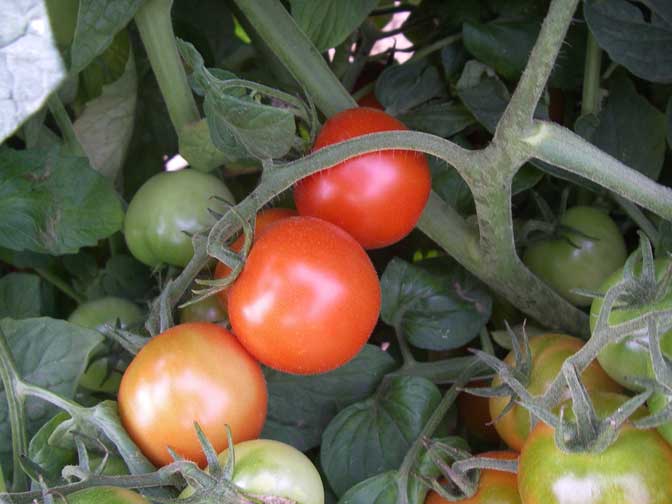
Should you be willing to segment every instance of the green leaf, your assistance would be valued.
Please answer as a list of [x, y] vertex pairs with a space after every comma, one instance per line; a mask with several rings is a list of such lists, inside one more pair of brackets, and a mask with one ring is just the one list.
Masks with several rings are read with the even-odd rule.
[[396, 504], [398, 501], [398, 492], [397, 481], [398, 471], [392, 470], [371, 477], [359, 483], [351, 488], [339, 499], [338, 504]]
[[[235, 75], [228, 72], [215, 74], [205, 67], [202, 57], [191, 44], [178, 40], [178, 47], [182, 56], [193, 71], [191, 78], [193, 90], [205, 94], [203, 106], [211, 139], [214, 145], [221, 151], [223, 160], [231, 162], [250, 157], [261, 159], [279, 158], [287, 154], [294, 144], [296, 136], [296, 127], [294, 115], [290, 109], [265, 105], [245, 94], [245, 86], [227, 87], [225, 82]], [[194, 153], [199, 141], [204, 141], [202, 128], [191, 132], [188, 142], [181, 145], [189, 148], [188, 154]], [[198, 156], [199, 169], [206, 171], [219, 160], [211, 151], [205, 156]], [[254, 88], [257, 84], [249, 82], [250, 88]], [[218, 75], [226, 78], [221, 80]]]
[[672, 253], [672, 222], [667, 220], [662, 220], [658, 226], [659, 236], [659, 240], [657, 244], [655, 244], [656, 248], [656, 254], [661, 257], [666, 253], [668, 254]]
[[291, 12], [298, 25], [310, 39], [320, 52], [341, 44], [365, 19], [378, 4], [378, 0], [321, 0], [317, 2], [313, 0], [290, 0]]
[[446, 87], [436, 67], [430, 64], [424, 59], [419, 61], [408, 62], [402, 65], [395, 65], [387, 67], [378, 78], [375, 87], [375, 95], [388, 113], [392, 115], [397, 115], [405, 112], [436, 97], [446, 95]]
[[13, 0], [0, 0], [0, 11], [2, 18], [0, 25], [0, 81], [2, 88], [0, 92], [0, 142], [4, 141], [26, 120], [43, 106], [50, 94], [56, 90], [66, 75], [60, 53], [56, 46], [45, 4], [42, 0], [27, 0], [20, 2]]
[[0, 279], [0, 319], [7, 317], [15, 319], [20, 319], [36, 317], [42, 314], [42, 302], [41, 279], [37, 275], [26, 273], [10, 273]]
[[91, 299], [101, 297], [110, 296], [140, 301], [146, 299], [149, 293], [155, 286], [149, 268], [129, 255], [118, 254], [109, 258], [104, 268], [99, 270], [96, 278], [86, 291], [87, 298]]
[[[494, 133], [496, 126], [510, 99], [510, 94], [508, 90], [491, 68], [474, 60], [468, 61], [457, 84], [457, 93], [464, 104], [476, 118], [489, 132]], [[548, 119], [548, 112], [545, 104], [539, 103], [534, 117], [542, 119]]]
[[515, 175], [512, 184], [512, 195], [516, 195], [533, 187], [543, 179], [543, 172], [538, 169], [533, 165], [528, 163], [528, 164], [523, 165]]
[[[221, 151], [225, 152], [232, 148], [231, 139], [235, 140], [236, 144], [243, 146], [246, 152], [259, 159], [268, 159], [279, 158], [287, 154], [293, 145], [296, 132], [296, 127], [293, 114], [288, 110], [265, 105], [221, 93], [216, 94], [210, 92], [205, 96], [204, 109], [213, 142]], [[234, 159], [241, 159], [240, 155]]]
[[[463, 30], [465, 47], [480, 61], [494, 68], [498, 74], [512, 82], [519, 78], [527, 62], [532, 48], [539, 34], [542, 18], [526, 17], [522, 19], [499, 19], [486, 24], [478, 23], [465, 23]], [[578, 25], [573, 25], [568, 33], [567, 41], [559, 56], [549, 82], [551, 86], [569, 89], [577, 88], [581, 84], [585, 57], [586, 29]]]
[[467, 109], [461, 104], [454, 102], [432, 102], [414, 109], [397, 117], [410, 129], [431, 133], [441, 137], [448, 138], [456, 134], [474, 123], [475, 119]]
[[668, 83], [672, 82], [672, 18], [668, 1], [662, 0], [647, 0], [646, 4], [652, 11], [657, 22], [648, 22], [639, 6], [625, 0], [585, 0], [584, 5], [584, 14], [589, 27], [598, 43], [609, 55], [613, 61], [626, 67], [630, 72], [643, 79], [655, 82]]
[[485, 11], [480, 0], [467, 1], [461, 0], [423, 0], [411, 13], [402, 26], [405, 28], [404, 35], [415, 44], [422, 44], [432, 40], [445, 37], [461, 30], [462, 23], [468, 21], [478, 21]]
[[597, 116], [593, 115], [581, 117], [577, 122], [575, 129], [582, 136], [598, 147], [628, 165], [655, 180], [660, 176], [665, 156], [666, 144], [665, 134], [666, 126], [665, 115], [652, 106], [644, 96], [639, 95], [632, 82], [622, 73], [610, 81], [610, 91], [607, 103]]
[[269, 393], [268, 415], [261, 437], [274, 439], [288, 443], [303, 451], [319, 446], [322, 433], [332, 419], [342, 408], [371, 396], [385, 374], [393, 370], [396, 366], [395, 362], [389, 355], [373, 345], [366, 345], [355, 358], [340, 368], [324, 374], [308, 376], [292, 375], [266, 368], [265, 372]]
[[375, 396], [347, 407], [336, 416], [323, 433], [320, 457], [321, 463], [330, 485], [337, 495], [342, 495], [354, 485], [372, 476], [399, 466], [412, 443], [419, 435], [422, 429], [441, 399], [441, 395], [437, 387], [428, 380], [418, 377], [393, 377], [380, 386]]
[[92, 165], [97, 171], [113, 181], [121, 169], [124, 161], [132, 138], [137, 98], [137, 80], [134, 57], [131, 51], [125, 65], [125, 71], [119, 79], [108, 85], [103, 85], [99, 96], [86, 104], [83, 112], [74, 123], [74, 129]]
[[[12, 352], [20, 376], [29, 383], [48, 389], [66, 398], [73, 398], [77, 384], [88, 362], [93, 351], [102, 341], [102, 336], [95, 330], [85, 329], [61, 320], [46, 318], [35, 318], [18, 321], [7, 318], [0, 320], [0, 329], [3, 333]], [[42, 401], [32, 398], [26, 401], [26, 413], [28, 421], [28, 432], [30, 437], [50, 418], [55, 414], [56, 408]], [[6, 399], [4, 389], [0, 394], [0, 464], [9, 468], [11, 461], [11, 437]]]
[[25, 250], [56, 255], [76, 252], [80, 247], [95, 245], [99, 239], [107, 237], [121, 228], [123, 217], [121, 203], [110, 182], [92, 169], [86, 159], [37, 150], [17, 151], [7, 148], [0, 148], [0, 166], [4, 167], [0, 173], [0, 246], [19, 251]]
[[462, 215], [467, 215], [473, 212], [474, 208], [473, 196], [467, 184], [457, 171], [445, 161], [435, 157], [430, 157], [429, 160], [432, 177], [432, 189], [447, 203]]
[[461, 347], [476, 337], [490, 317], [492, 301], [486, 288], [474, 277], [452, 260], [444, 258], [431, 259], [415, 264], [409, 264], [395, 257], [387, 266], [381, 280], [382, 299], [381, 318], [388, 324], [398, 329], [411, 344], [417, 347], [432, 350], [447, 350]]
[[77, 73], [81, 71], [108, 47], [112, 42], [116, 34], [130, 22], [141, 5], [143, 0], [116, 0], [112, 2], [105, 0], [80, 0], [77, 26], [70, 54], [71, 58], [71, 73]]
[[61, 470], [66, 465], [73, 465], [77, 464], [77, 456], [75, 451], [68, 449], [49, 443], [49, 439], [55, 431], [62, 423], [70, 418], [68, 414], [61, 412], [56, 415], [39, 429], [30, 441], [28, 455], [31, 461], [37, 464], [42, 468], [47, 484], [53, 485], [61, 479]]
[[506, 79], [513, 81], [518, 79], [527, 62], [531, 50], [537, 37], [541, 23], [541, 19], [528, 19], [526, 20], [497, 20], [488, 24], [476, 23], [465, 23], [463, 29], [463, 38], [466, 49], [477, 59], [495, 69], [497, 73]]

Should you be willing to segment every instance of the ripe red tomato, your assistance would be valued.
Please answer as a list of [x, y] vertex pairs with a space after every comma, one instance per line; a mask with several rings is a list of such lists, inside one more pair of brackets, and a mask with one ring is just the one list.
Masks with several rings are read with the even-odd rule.
[[377, 321], [381, 303], [381, 292], [377, 274], [365, 252], [355, 240], [340, 228], [322, 220], [308, 217], [292, 217], [280, 221], [266, 230], [253, 245], [242, 273], [228, 291], [228, 312], [233, 331], [248, 351], [263, 363], [275, 369], [298, 374], [311, 374], [329, 371], [349, 361], [365, 344]]
[[265, 421], [267, 405], [267, 388], [260, 366], [245, 350], [231, 333], [216, 324], [206, 323], [188, 323], [175, 326], [150, 340], [135, 357], [123, 375], [118, 395], [119, 411], [123, 425], [145, 456], [158, 467], [172, 462], [167, 447], [171, 447], [178, 453], [202, 466], [206, 463], [194, 427], [194, 421], [198, 423], [216, 450], [221, 451], [227, 447], [226, 424], [230, 426], [234, 441], [239, 442], [258, 437]]
[[[521, 500], [518, 491], [516, 474], [497, 470], [484, 469], [480, 471], [480, 476], [477, 493], [470, 498], [458, 500], [463, 504], [520, 504]], [[478, 456], [500, 459], [516, 459], [519, 454], [506, 451], [495, 451], [484, 453]], [[443, 498], [436, 492], [430, 491], [425, 501], [425, 504], [448, 504], [448, 501]]]
[[[669, 504], [672, 500], [672, 449], [655, 430], [638, 430], [628, 422], [619, 429], [618, 439], [602, 453], [580, 452], [565, 452], [556, 446], [554, 429], [540, 421], [526, 441], [519, 459], [518, 474], [518, 487], [523, 504]], [[624, 403], [628, 398], [619, 394], [601, 392], [590, 394], [598, 416], [603, 418]], [[640, 417], [647, 414], [643, 408], [632, 417]], [[567, 408], [567, 417], [573, 417], [571, 410]]]
[[[565, 360], [579, 350], [585, 344], [582, 340], [568, 335], [549, 333], [529, 339], [532, 362], [532, 368], [527, 389], [532, 395], [540, 395], [544, 393], [549, 385], [560, 371]], [[522, 407], [516, 405], [505, 415], [495, 423], [495, 427], [500, 436], [510, 448], [520, 452], [530, 431], [530, 422], [529, 413]], [[598, 362], [594, 360], [582, 374], [582, 381], [589, 390], [600, 390], [612, 392], [619, 392], [623, 389], [612, 380], [600, 366]], [[509, 402], [509, 397], [491, 397], [490, 402], [490, 413], [493, 420], [497, 418]], [[503, 361], [512, 366], [515, 361], [514, 353], [510, 352]], [[496, 387], [502, 383], [499, 377], [495, 377], [491, 386]]]
[[[271, 208], [262, 211], [257, 214], [255, 221], [255, 225], [254, 240], [272, 224], [279, 220], [297, 215], [295, 210], [283, 208]], [[226, 277], [231, 271], [229, 267], [218, 261], [215, 271], [214, 277], [218, 279]], [[231, 244], [230, 249], [236, 252], [240, 252], [243, 248], [245, 236], [241, 235]], [[227, 304], [227, 295], [228, 289], [218, 292], [218, 299], [225, 308]]]
[[[352, 235], [364, 248], [371, 249], [384, 247], [399, 241], [409, 233], [416, 224], [428, 199], [431, 187], [431, 178], [427, 158], [419, 152], [400, 150], [385, 150], [355, 157], [324, 171], [299, 181], [294, 190], [294, 197], [299, 214], [321, 218], [337, 225]], [[314, 151], [355, 137], [377, 132], [407, 130], [404, 124], [384, 112], [370, 108], [356, 108], [343, 111], [333, 116], [325, 123], [315, 142]]]

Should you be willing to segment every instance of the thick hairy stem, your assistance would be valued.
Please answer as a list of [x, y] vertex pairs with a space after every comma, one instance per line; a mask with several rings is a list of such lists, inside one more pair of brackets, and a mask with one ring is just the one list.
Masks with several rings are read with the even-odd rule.
[[672, 219], [672, 189], [658, 184], [651, 179], [627, 166], [610, 155], [604, 152], [571, 131], [558, 125], [543, 121], [535, 121], [534, 126], [529, 135], [522, 139], [528, 145], [530, 155], [592, 181], [623, 197], [628, 199], [668, 220]]
[[530, 126], [537, 104], [541, 97], [558, 55], [577, 6], [579, 0], [553, 0], [527, 64], [512, 98], [499, 123], [495, 135], [497, 139], [512, 139], [517, 137]]
[[345, 109], [356, 107], [356, 103], [340, 82], [333, 74], [324, 59], [278, 0], [234, 0], [245, 16], [288, 69], [305, 88], [319, 109], [329, 116]]
[[188, 124], [199, 120], [200, 116], [179, 55], [172, 26], [171, 17], [172, 0], [147, 0], [135, 15], [135, 21], [165, 102], [173, 125], [179, 136], [182, 129]]

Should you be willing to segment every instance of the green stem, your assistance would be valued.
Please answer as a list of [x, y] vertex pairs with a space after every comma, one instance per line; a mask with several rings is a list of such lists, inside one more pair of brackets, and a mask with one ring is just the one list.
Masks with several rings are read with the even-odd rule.
[[18, 490], [26, 488], [28, 482], [26, 474], [21, 469], [20, 457], [28, 453], [28, 441], [26, 429], [26, 422], [24, 408], [24, 397], [21, 393], [18, 386], [20, 380], [13, 357], [3, 331], [0, 329], [0, 377], [5, 393], [8, 406], [8, 413], [11, 436], [13, 469], [12, 488]]
[[672, 189], [658, 184], [651, 179], [625, 165], [572, 132], [558, 125], [543, 121], [535, 121], [534, 126], [527, 137], [522, 140], [528, 145], [532, 156], [547, 162], [592, 181], [668, 220], [672, 218]]
[[588, 35], [584, 73], [583, 92], [581, 110], [581, 115], [592, 114], [599, 112], [600, 104], [600, 90], [601, 74], [602, 50], [589, 30]]
[[186, 125], [199, 121], [200, 116], [179, 55], [172, 26], [171, 15], [172, 0], [147, 0], [136, 14], [135, 21], [165, 102], [173, 125], [178, 135]]
[[7, 490], [6, 484], [5, 483], [4, 476], [1, 464], [0, 467], [0, 494], [5, 493]]
[[398, 473], [397, 484], [400, 504], [408, 504], [408, 483], [411, 472], [416, 463], [422, 447], [422, 442], [423, 438], [430, 438], [443, 419], [445, 415], [454, 402], [462, 387], [467, 384], [483, 365], [479, 363], [475, 363], [462, 372], [462, 373], [452, 386], [446, 392], [430, 418], [424, 426], [422, 431], [405, 456]]
[[421, 59], [438, 50], [440, 50], [462, 39], [462, 33], [457, 33], [459, 34], [454, 34], [439, 40], [420, 49], [416, 51], [413, 55], [408, 61], [416, 61]]
[[324, 59], [278, 0], [235, 0], [236, 4], [279, 58], [294, 76], [305, 88], [319, 109], [329, 116], [346, 109], [356, 107], [356, 103], [332, 72]]
[[614, 198], [631, 219], [633, 220], [646, 235], [652, 243], [657, 244], [659, 243], [659, 234], [657, 229], [640, 208], [629, 200], [618, 195], [614, 195]]
[[43, 268], [35, 268], [34, 271], [45, 280], [50, 283], [78, 304], [85, 302], [85, 298], [81, 296], [69, 285], [57, 275]]
[[399, 322], [394, 324], [395, 334], [399, 345], [403, 361], [403, 367], [412, 367], [416, 363], [416, 359], [412, 355], [410, 348], [402, 331]]
[[523, 73], [510, 102], [505, 111], [497, 127], [496, 134], [496, 140], [517, 139], [531, 124], [536, 107], [544, 90], [570, 25], [579, 0], [552, 0], [550, 7]]
[[52, 93], [48, 99], [48, 106], [63, 136], [66, 145], [72, 154], [79, 156], [86, 157], [86, 154], [76, 134], [71, 120], [57, 93]]

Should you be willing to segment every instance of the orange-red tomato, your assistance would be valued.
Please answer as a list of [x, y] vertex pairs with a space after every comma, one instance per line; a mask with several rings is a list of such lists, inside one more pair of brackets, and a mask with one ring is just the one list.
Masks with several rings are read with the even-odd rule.
[[[477, 491], [475, 495], [470, 498], [459, 500], [460, 504], [520, 504], [521, 500], [518, 491], [516, 474], [507, 472], [487, 469], [480, 470], [480, 477]], [[478, 456], [490, 458], [503, 459], [514, 459], [518, 456], [516, 453], [505, 451], [495, 451], [484, 453]], [[450, 502], [443, 498], [436, 492], [430, 491], [425, 501], [425, 504], [447, 504]]]
[[[279, 220], [297, 215], [295, 210], [283, 208], [269, 208], [258, 213], [255, 220], [254, 240], [266, 229], [272, 224]], [[218, 261], [215, 271], [214, 277], [218, 279], [226, 277], [231, 271], [229, 267]], [[241, 235], [231, 244], [230, 249], [236, 252], [240, 252], [243, 248], [245, 236]], [[218, 299], [225, 308], [227, 304], [227, 295], [228, 289], [218, 292]]]
[[266, 230], [254, 243], [241, 274], [228, 291], [228, 312], [233, 331], [247, 350], [261, 362], [275, 369], [298, 374], [312, 374], [331, 370], [350, 360], [365, 344], [377, 321], [381, 302], [380, 284], [375, 270], [363, 248], [342, 229], [322, 220], [308, 217], [294, 217], [281, 220]]
[[[427, 160], [423, 153], [403, 150], [384, 150], [355, 157], [326, 170], [299, 181], [294, 190], [294, 197], [299, 214], [321, 218], [337, 225], [352, 235], [364, 248], [371, 249], [385, 247], [402, 239], [414, 228], [428, 199], [431, 187], [431, 178]], [[376, 132], [408, 130], [403, 123], [382, 111], [369, 108], [356, 108], [343, 111], [333, 116], [324, 124], [313, 147], [313, 151], [356, 137]]]
[[[578, 351], [585, 344], [582, 340], [568, 335], [549, 333], [529, 339], [532, 362], [530, 379], [526, 389], [534, 396], [543, 394], [561, 369], [562, 365], [566, 359]], [[522, 407], [516, 405], [505, 415], [495, 423], [496, 430], [509, 447], [517, 451], [521, 450], [530, 432], [530, 424], [529, 413]], [[619, 392], [623, 389], [607, 375], [597, 361], [593, 361], [582, 374], [582, 381], [588, 390], [597, 390], [609, 392]], [[509, 397], [491, 397], [490, 402], [490, 411], [492, 420], [496, 419], [508, 404]], [[503, 361], [512, 366], [515, 361], [514, 353], [510, 352]], [[495, 377], [492, 383], [493, 388], [500, 385], [501, 381], [499, 377]]]
[[123, 375], [118, 395], [119, 411], [124, 427], [145, 456], [158, 467], [173, 462], [167, 447], [204, 467], [206, 462], [194, 428], [194, 421], [198, 423], [218, 453], [227, 447], [226, 425], [230, 426], [235, 443], [259, 437], [265, 420], [267, 407], [267, 387], [259, 364], [252, 358], [231, 333], [216, 324], [206, 323], [188, 323], [175, 326], [150, 340], [135, 357]]

